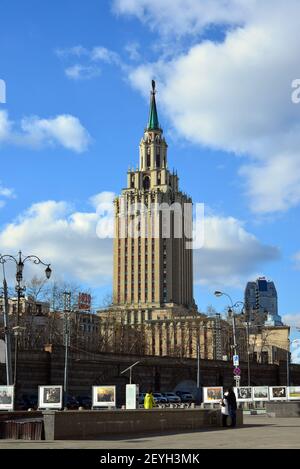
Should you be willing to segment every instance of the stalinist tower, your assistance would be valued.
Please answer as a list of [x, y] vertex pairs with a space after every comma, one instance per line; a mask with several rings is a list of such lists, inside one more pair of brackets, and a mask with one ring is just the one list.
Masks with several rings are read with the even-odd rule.
[[192, 235], [192, 199], [179, 190], [179, 180], [177, 174], [168, 170], [168, 147], [159, 124], [156, 102], [155, 82], [152, 81], [149, 118], [139, 148], [139, 167], [135, 170], [129, 170], [127, 174], [127, 186], [115, 201], [114, 273], [113, 290], [113, 307], [128, 311], [143, 311], [144, 318], [153, 317], [153, 313], [162, 309], [185, 314], [195, 309], [193, 294], [193, 276], [192, 253], [190, 239]]
[[159, 124], [156, 102], [155, 82], [152, 80], [152, 90], [150, 96], [150, 109], [148, 122], [139, 146], [139, 168], [129, 170], [127, 174], [127, 186], [115, 200], [114, 267], [113, 292], [113, 302], [109, 307], [98, 312], [101, 321], [102, 349], [120, 353], [137, 353], [143, 355], [159, 355], [196, 357], [198, 347], [202, 358], [222, 358], [222, 348], [219, 324], [215, 325], [215, 318], [210, 318], [198, 312], [193, 297], [193, 265], [191, 240], [192, 234], [192, 199], [179, 189], [179, 180], [177, 174], [168, 170], [168, 147]]

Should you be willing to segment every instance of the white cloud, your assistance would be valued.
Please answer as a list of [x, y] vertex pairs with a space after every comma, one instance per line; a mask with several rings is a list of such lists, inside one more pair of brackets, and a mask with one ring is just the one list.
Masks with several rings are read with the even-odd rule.
[[293, 344], [292, 346], [291, 355], [291, 359], [292, 363], [296, 364], [300, 364], [300, 343], [296, 344]]
[[0, 110], [0, 143], [8, 139], [11, 131], [12, 124], [13, 123], [9, 120], [7, 111], [3, 110]]
[[299, 123], [300, 106], [291, 103], [292, 81], [300, 75], [298, 56], [300, 2], [295, 0], [266, 2], [236, 0], [228, 1], [166, 1], [158, 8], [155, 1], [120, 0], [115, 2], [115, 10], [121, 14], [133, 14], [163, 34], [187, 34], [199, 32], [206, 26], [227, 23], [235, 28], [228, 28], [224, 40], [220, 42], [206, 40], [190, 47], [188, 51], [168, 60], [160, 59], [156, 62], [141, 64], [132, 71], [129, 77], [132, 84], [144, 94], [148, 91], [150, 78], [157, 78], [160, 105], [179, 134], [192, 142], [242, 155], [244, 159], [239, 173], [245, 182], [245, 192], [248, 196], [251, 209], [261, 214], [283, 211], [300, 203], [300, 127]]
[[4, 205], [5, 206], [7, 199], [12, 199], [16, 198], [15, 192], [14, 189], [5, 187], [1, 184], [1, 180], [0, 183], [0, 207], [1, 209]]
[[90, 55], [91, 60], [96, 61], [103, 61], [103, 62], [119, 64], [120, 61], [119, 56], [117, 53], [104, 47], [100, 46], [96, 46], [91, 50]]
[[286, 314], [282, 316], [283, 323], [288, 325], [293, 328], [297, 328], [296, 327], [300, 328], [300, 313], [296, 313], [292, 314]]
[[153, 0], [114, 0], [113, 7], [114, 11], [119, 14], [133, 15], [137, 17], [151, 28], [157, 30], [163, 35], [170, 35], [180, 36], [188, 34], [196, 34], [202, 31], [206, 27], [212, 24], [239, 24], [249, 15], [256, 2], [255, 0], [203, 0], [199, 1], [191, 0]]
[[64, 60], [73, 61], [74, 57], [83, 61], [82, 63], [78, 63], [72, 64], [65, 68], [65, 73], [68, 78], [75, 80], [85, 80], [93, 78], [101, 74], [101, 70], [98, 65], [100, 63], [105, 63], [114, 65], [123, 66], [122, 62], [118, 54], [115, 52], [102, 46], [96, 46], [90, 49], [88, 49], [80, 45], [78, 45], [73, 47], [64, 49], [58, 49], [55, 51], [57, 56]]
[[296, 262], [296, 268], [299, 268], [300, 270], [300, 250], [299, 252], [295, 254], [294, 258]]
[[141, 58], [140, 51], [140, 47], [139, 43], [135, 42], [131, 42], [127, 44], [126, 45], [124, 48], [127, 53], [130, 60], [136, 61], [140, 59]]
[[7, 188], [1, 185], [1, 182], [0, 184], [0, 196], [7, 198], [15, 198], [15, 193], [14, 189], [10, 188]]
[[98, 67], [90, 66], [84, 66], [80, 64], [75, 64], [75, 65], [68, 67], [65, 69], [65, 73], [67, 77], [75, 80], [85, 80], [93, 78], [100, 75], [102, 70]]
[[86, 151], [90, 142], [90, 137], [87, 131], [82, 125], [77, 117], [66, 114], [46, 119], [35, 116], [27, 117], [23, 118], [19, 124], [20, 129], [15, 129], [14, 123], [10, 122], [6, 111], [0, 111], [0, 143], [16, 144], [16, 145], [37, 147], [61, 145], [70, 150], [80, 153]]
[[[47, 201], [34, 204], [14, 221], [5, 226], [0, 233], [0, 252], [17, 252], [20, 248], [25, 253], [34, 253], [52, 264], [54, 274], [63, 275], [98, 286], [102, 282], [111, 281], [112, 271], [112, 241], [114, 234], [114, 202], [115, 194], [110, 192], [102, 192], [90, 198], [91, 210], [87, 212], [80, 212], [75, 210], [66, 202]], [[215, 288], [218, 284], [240, 286], [246, 276], [254, 274], [263, 263], [277, 259], [279, 254], [277, 249], [271, 246], [265, 246], [244, 228], [242, 222], [230, 217], [207, 216], [205, 220], [204, 247], [194, 251], [195, 271], [196, 282], [210, 285]]]
[[[85, 212], [75, 212], [67, 202], [46, 201], [34, 204], [13, 222], [4, 227], [0, 233], [0, 252], [17, 252], [21, 248], [24, 254], [35, 254], [45, 261], [51, 263], [53, 274], [57, 278], [64, 277], [86, 282], [98, 287], [102, 282], [110, 281], [112, 273], [112, 240], [107, 237], [100, 238], [102, 227], [106, 227], [109, 222], [110, 215], [105, 215], [100, 204], [114, 197], [112, 193], [103, 193], [93, 198], [95, 211]], [[101, 214], [97, 213], [97, 209]]]
[[279, 259], [279, 251], [276, 247], [262, 244], [255, 236], [247, 231], [240, 220], [230, 217], [206, 216], [204, 222], [204, 243], [203, 248], [194, 251], [195, 276], [195, 282], [205, 285], [210, 285], [213, 290], [217, 285], [243, 287], [247, 278], [257, 274], [265, 263]]

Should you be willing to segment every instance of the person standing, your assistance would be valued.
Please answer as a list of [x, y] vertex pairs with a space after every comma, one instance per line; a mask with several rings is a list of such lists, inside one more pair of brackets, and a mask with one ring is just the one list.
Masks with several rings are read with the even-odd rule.
[[222, 427], [227, 427], [227, 421], [229, 413], [228, 400], [227, 401], [228, 392], [225, 392], [223, 398], [221, 402], [221, 406], [222, 422]]
[[228, 404], [228, 411], [231, 418], [231, 427], [235, 427], [236, 425], [236, 420], [237, 402], [236, 397], [234, 392], [232, 388], [228, 388], [228, 393], [225, 399], [227, 400]]
[[154, 397], [152, 393], [152, 390], [149, 390], [146, 394], [144, 400], [144, 408], [147, 409], [153, 409], [151, 408], [155, 407], [155, 402]]

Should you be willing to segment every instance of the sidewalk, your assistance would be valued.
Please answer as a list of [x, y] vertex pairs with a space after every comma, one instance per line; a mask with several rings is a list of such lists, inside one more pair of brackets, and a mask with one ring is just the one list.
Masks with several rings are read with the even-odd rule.
[[184, 433], [172, 433], [161, 435], [151, 435], [151, 434], [135, 436], [111, 437], [97, 441], [39, 441], [9, 440], [0, 440], [0, 449], [48, 448], [55, 449], [67, 448], [72, 449], [146, 449], [177, 449], [226, 448], [272, 448], [277, 449], [300, 448], [300, 418], [271, 418], [260, 415], [254, 416], [244, 415], [244, 427], [233, 429], [209, 429], [201, 431]]

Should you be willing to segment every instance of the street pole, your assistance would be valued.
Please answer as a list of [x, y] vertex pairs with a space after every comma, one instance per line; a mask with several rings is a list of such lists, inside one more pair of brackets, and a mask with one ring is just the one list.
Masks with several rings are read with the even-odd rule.
[[[12, 371], [11, 350], [11, 336], [9, 327], [8, 314], [9, 305], [8, 304], [8, 293], [7, 284], [5, 276], [4, 277], [3, 283], [4, 303], [4, 323], [5, 345], [5, 350], [6, 372], [6, 381], [7, 385], [12, 385]], [[4, 270], [4, 264], [3, 266], [3, 272]]]
[[65, 347], [65, 351], [64, 374], [64, 385], [63, 389], [64, 393], [64, 408], [67, 409], [67, 402], [68, 380], [68, 356], [69, 352], [70, 330], [69, 315], [71, 308], [71, 292], [65, 292], [63, 293], [64, 301], [64, 331]]
[[247, 333], [247, 362], [248, 380], [248, 386], [251, 386], [250, 366], [250, 360], [249, 339], [249, 318], [247, 318], [247, 325], [246, 329]]
[[197, 347], [197, 398], [196, 400], [198, 405], [202, 404], [201, 403], [201, 398], [200, 381], [200, 345], [198, 340]]
[[218, 297], [222, 296], [226, 296], [230, 301], [231, 305], [232, 306], [228, 308], [228, 317], [231, 313], [232, 317], [233, 341], [233, 345], [232, 347], [234, 352], [234, 356], [238, 358], [236, 359], [238, 364], [235, 364], [235, 359], [233, 360], [234, 362], [234, 369], [233, 373], [235, 382], [236, 382], [236, 386], [239, 387], [240, 385], [240, 376], [239, 361], [239, 357], [237, 357], [237, 345], [236, 336], [235, 319], [234, 308], [239, 304], [243, 304], [244, 306], [244, 302], [239, 301], [234, 304], [233, 303], [231, 296], [224, 292], [220, 291], [216, 291], [215, 290], [214, 295]]
[[287, 350], [287, 360], [286, 358], [287, 366], [287, 387], [289, 387], [290, 383], [289, 363], [290, 359], [289, 361], [289, 350]]

